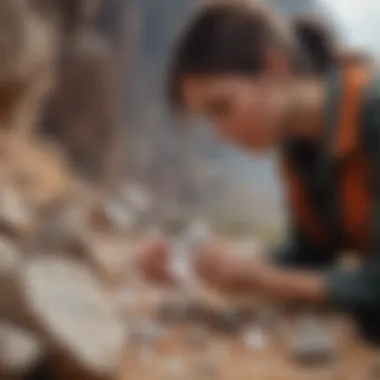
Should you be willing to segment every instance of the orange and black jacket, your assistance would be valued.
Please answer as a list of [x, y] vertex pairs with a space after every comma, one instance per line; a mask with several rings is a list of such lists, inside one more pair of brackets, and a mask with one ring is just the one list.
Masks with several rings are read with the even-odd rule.
[[[290, 141], [284, 148], [283, 163], [292, 224], [292, 238], [287, 246], [281, 248], [278, 258], [284, 264], [300, 267], [319, 268], [325, 272], [325, 295], [328, 301], [341, 310], [354, 313], [368, 313], [380, 316], [380, 76], [372, 66], [363, 64], [352, 64], [330, 73], [326, 79], [327, 96], [325, 109], [324, 132], [324, 143], [322, 148], [303, 141]], [[344, 250], [356, 251], [363, 258], [363, 265], [358, 269], [344, 269], [332, 263]]]

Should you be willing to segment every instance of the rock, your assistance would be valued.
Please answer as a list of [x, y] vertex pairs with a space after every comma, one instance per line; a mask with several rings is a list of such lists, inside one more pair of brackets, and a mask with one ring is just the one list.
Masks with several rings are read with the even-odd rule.
[[36, 257], [26, 263], [21, 278], [23, 292], [27, 307], [36, 324], [36, 329], [53, 351], [57, 353], [67, 365], [73, 366], [85, 374], [96, 376], [109, 376], [116, 371], [123, 353], [125, 341], [125, 331], [123, 322], [115, 310], [110, 298], [106, 293], [101, 285], [84, 265], [75, 261], [58, 257], [40, 258]]
[[186, 320], [193, 322], [209, 324], [215, 319], [215, 310], [214, 310], [203, 302], [195, 299], [191, 299], [187, 301], [185, 310], [186, 316]]
[[178, 297], [174, 297], [159, 304], [156, 312], [159, 320], [170, 323], [183, 322], [192, 322], [205, 324], [209, 325], [212, 324], [215, 319], [215, 311], [204, 303], [198, 300], [192, 299], [186, 299], [181, 293]]
[[307, 365], [323, 365], [328, 364], [335, 360], [337, 354], [334, 340], [325, 327], [318, 321], [312, 317], [307, 316], [303, 316], [298, 322], [292, 338], [291, 349], [292, 356], [297, 363]]
[[266, 337], [263, 330], [262, 330], [258, 328], [254, 328], [250, 330], [244, 335], [244, 343], [247, 349], [250, 350], [260, 350], [264, 348], [266, 343]]
[[91, 233], [88, 227], [88, 219], [89, 206], [84, 202], [71, 201], [64, 204], [49, 217], [43, 224], [39, 231], [34, 243], [35, 249], [42, 248], [46, 250], [51, 249], [64, 251], [77, 254], [87, 252], [89, 248], [87, 243], [92, 238], [87, 236]]
[[150, 196], [145, 190], [145, 189], [137, 184], [131, 183], [124, 185], [121, 191], [122, 200], [124, 204], [133, 210], [138, 213], [143, 213], [149, 209], [152, 201]]
[[137, 221], [137, 217], [135, 212], [116, 200], [112, 199], [106, 199], [102, 205], [101, 215], [103, 219], [105, 225], [109, 228], [114, 231], [121, 232], [127, 232], [132, 231]]
[[145, 344], [153, 344], [158, 340], [163, 338], [165, 334], [165, 330], [158, 325], [148, 320], [143, 320], [145, 321], [140, 321], [136, 324], [130, 328], [130, 334], [129, 339], [130, 343]]
[[33, 227], [35, 222], [31, 211], [18, 192], [11, 186], [3, 183], [0, 187], [0, 231], [12, 237], [17, 236], [15, 237], [23, 236], [29, 232], [30, 232]]
[[20, 328], [6, 322], [0, 322], [0, 364], [1, 372], [6, 374], [9, 376], [20, 376], [27, 373], [29, 371], [37, 364], [44, 352], [41, 342], [34, 336], [28, 332]]
[[221, 332], [226, 333], [237, 333], [243, 328], [247, 321], [245, 311], [244, 313], [240, 310], [229, 310], [227, 311], [223, 311], [216, 316], [214, 323], [214, 327]]

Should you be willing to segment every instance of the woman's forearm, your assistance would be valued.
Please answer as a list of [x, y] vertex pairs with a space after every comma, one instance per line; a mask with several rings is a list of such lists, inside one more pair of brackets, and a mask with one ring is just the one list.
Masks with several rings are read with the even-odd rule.
[[284, 301], [308, 301], [318, 303], [323, 303], [325, 298], [324, 295], [324, 276], [317, 272], [283, 268], [269, 265], [262, 269], [259, 274], [255, 273], [252, 277], [252, 285], [253, 291], [257, 290], [266, 296]]

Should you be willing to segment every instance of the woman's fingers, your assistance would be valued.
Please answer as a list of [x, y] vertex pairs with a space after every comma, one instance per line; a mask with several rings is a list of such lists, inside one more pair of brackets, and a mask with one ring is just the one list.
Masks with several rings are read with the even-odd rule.
[[231, 268], [229, 266], [229, 259], [226, 254], [225, 249], [221, 244], [215, 243], [209, 243], [202, 246], [198, 251], [195, 258], [194, 263], [196, 273], [204, 280], [212, 285], [216, 286], [223, 287], [229, 282], [231, 273], [230, 272]]
[[251, 278], [247, 278], [247, 274], [252, 272], [254, 266], [259, 265], [260, 261], [253, 259], [256, 253], [252, 251], [252, 255], [248, 255], [244, 252], [239, 252], [242, 250], [237, 245], [227, 241], [219, 241], [206, 244], [197, 251], [195, 262], [195, 270], [200, 278], [211, 285], [224, 291], [237, 292], [246, 291], [248, 280], [251, 284]]

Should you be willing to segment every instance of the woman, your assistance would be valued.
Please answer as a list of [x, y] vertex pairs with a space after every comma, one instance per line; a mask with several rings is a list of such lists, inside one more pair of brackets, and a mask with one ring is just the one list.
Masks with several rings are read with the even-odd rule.
[[[202, 277], [213, 285], [226, 290], [242, 290], [288, 301], [302, 301], [328, 304], [356, 317], [364, 331], [373, 339], [380, 339], [380, 268], [380, 160], [380, 79], [375, 76], [371, 63], [359, 56], [338, 54], [334, 41], [325, 30], [309, 22], [283, 20], [272, 11], [261, 6], [253, 7], [235, 2], [215, 4], [202, 9], [192, 20], [175, 49], [170, 75], [169, 92], [172, 105], [178, 110], [200, 115], [211, 121], [221, 137], [255, 153], [277, 148], [280, 152], [289, 199], [293, 231], [291, 243], [281, 249], [276, 264], [257, 260], [249, 266], [224, 244], [211, 243], [201, 249], [196, 269]], [[141, 265], [151, 277], [169, 279], [164, 246], [147, 249]], [[357, 269], [345, 269], [332, 264], [343, 250], [354, 250], [362, 259], [362, 264]]]

